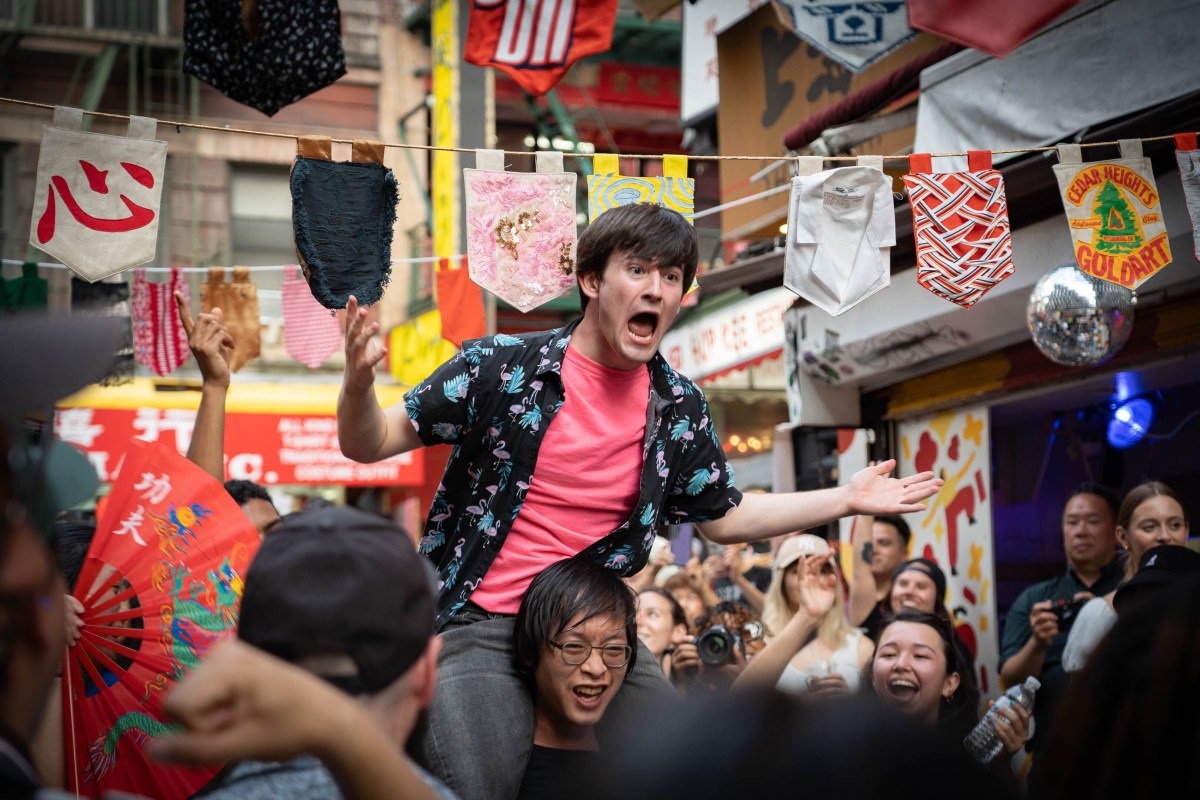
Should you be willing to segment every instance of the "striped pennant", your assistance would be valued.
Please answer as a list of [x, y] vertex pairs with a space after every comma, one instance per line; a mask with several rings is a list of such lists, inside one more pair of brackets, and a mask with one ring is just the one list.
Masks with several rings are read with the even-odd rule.
[[687, 178], [687, 160], [685, 156], [663, 156], [664, 177], [631, 177], [618, 174], [619, 165], [618, 156], [611, 154], [597, 154], [593, 161], [594, 174], [588, 177], [588, 200], [589, 222], [593, 221], [604, 212], [620, 206], [638, 203], [654, 203], [671, 209], [681, 214], [689, 222], [693, 222], [694, 206], [694, 180]]
[[969, 171], [933, 174], [930, 154], [913, 154], [910, 158], [910, 172], [904, 178], [912, 208], [917, 264], [917, 281], [924, 288], [952, 302], [969, 308], [981, 299], [989, 290], [1014, 272], [1007, 205], [1002, 175], [992, 168], [990, 151], [972, 151], [968, 154]]
[[134, 269], [132, 292], [132, 321], [134, 336], [134, 352], [137, 362], [161, 377], [170, 374], [189, 357], [188, 339], [178, 315], [173, 292], [180, 291], [186, 303], [190, 301], [190, 289], [179, 268], [171, 268], [169, 283], [151, 283], [146, 280], [146, 270]]

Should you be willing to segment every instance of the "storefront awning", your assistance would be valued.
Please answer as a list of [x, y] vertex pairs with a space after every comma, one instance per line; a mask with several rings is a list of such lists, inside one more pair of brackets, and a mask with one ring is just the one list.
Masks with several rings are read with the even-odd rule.
[[[342, 457], [337, 438], [336, 406], [339, 384], [236, 384], [231, 388], [226, 408], [225, 450], [227, 479], [244, 479], [266, 484], [422, 486], [423, 480], [423, 451], [419, 450], [373, 464], [359, 464]], [[126, 386], [89, 388], [60, 402], [55, 418], [56, 435], [85, 452], [102, 481], [111, 481], [132, 438], [161, 441], [185, 454], [191, 441], [199, 395], [183, 384], [141, 378]], [[377, 396], [384, 407], [403, 401], [401, 387], [376, 386]]]
[[696, 382], [706, 381], [760, 363], [781, 353], [784, 345], [783, 313], [797, 299], [793, 293], [782, 287], [764, 292], [698, 316], [673, 329], [662, 339], [661, 352], [674, 369]]
[[[965, 51], [923, 70], [914, 152], [960, 152], [985, 147], [996, 150], [1046, 145], [1062, 141], [1075, 133], [1199, 90], [1194, 37], [1197, 10], [1195, 0], [1090, 0], [1067, 12], [1046, 29], [1001, 60], [972, 49]], [[997, 153], [993, 160], [997, 165], [1018, 155]]]

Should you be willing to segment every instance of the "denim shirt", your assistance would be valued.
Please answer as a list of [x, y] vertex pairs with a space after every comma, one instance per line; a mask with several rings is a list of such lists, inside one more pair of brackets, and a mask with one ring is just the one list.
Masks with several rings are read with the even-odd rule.
[[[523, 504], [545, 432], [561, 408], [565, 394], [560, 370], [576, 321], [562, 328], [516, 336], [502, 334], [466, 341], [463, 350], [405, 395], [405, 408], [424, 445], [451, 444], [453, 448], [423, 531], [419, 549], [437, 565], [439, 628], [468, 600], [493, 562]], [[631, 575], [647, 561], [656, 528], [661, 524], [719, 519], [736, 507], [743, 496], [733, 485], [733, 472], [716, 437], [708, 407], [701, 391], [657, 354], [648, 364], [650, 384], [639, 496], [629, 519], [614, 531], [597, 531], [597, 541], [583, 552], [593, 562]], [[597, 432], [597, 447], [603, 447], [603, 432]]]

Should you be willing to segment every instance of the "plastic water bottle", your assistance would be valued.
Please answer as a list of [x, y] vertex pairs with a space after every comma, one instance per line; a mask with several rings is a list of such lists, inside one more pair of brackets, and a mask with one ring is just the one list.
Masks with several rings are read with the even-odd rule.
[[964, 746], [968, 752], [978, 763], [985, 764], [989, 763], [1004, 749], [1004, 744], [993, 725], [995, 709], [1008, 705], [1019, 704], [1032, 714], [1036, 691], [1041, 685], [1037, 678], [1030, 675], [1023, 684], [1012, 687], [999, 699], [964, 740]]

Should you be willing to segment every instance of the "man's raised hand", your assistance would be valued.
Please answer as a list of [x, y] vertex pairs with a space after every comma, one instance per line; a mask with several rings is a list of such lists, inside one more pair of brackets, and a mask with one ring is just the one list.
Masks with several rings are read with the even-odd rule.
[[174, 295], [181, 324], [187, 336], [190, 350], [195, 359], [205, 384], [228, 387], [230, 383], [229, 353], [235, 346], [235, 342], [222, 322], [223, 314], [220, 308], [214, 307], [210, 313], [202, 313], [193, 324], [187, 301], [180, 292], [176, 291]]
[[365, 391], [373, 384], [375, 377], [375, 368], [387, 354], [387, 349], [375, 343], [372, 339], [379, 330], [378, 322], [367, 323], [368, 309], [359, 306], [357, 299], [351, 294], [346, 307], [345, 362], [345, 384], [347, 389]]

